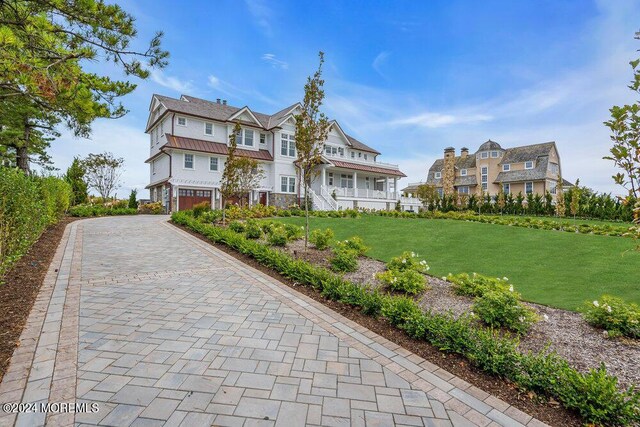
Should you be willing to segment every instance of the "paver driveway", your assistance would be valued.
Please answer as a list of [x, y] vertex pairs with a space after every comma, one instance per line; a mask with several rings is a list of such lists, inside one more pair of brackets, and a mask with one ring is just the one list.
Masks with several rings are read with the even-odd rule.
[[538, 421], [294, 291], [284, 285], [166, 223], [166, 217], [141, 216], [93, 219], [76, 222], [68, 227], [0, 389], [0, 402], [60, 402], [97, 403], [98, 412], [80, 406], [77, 413], [0, 414], [0, 425], [69, 425], [73, 424], [126, 425], [428, 425], [544, 425]]

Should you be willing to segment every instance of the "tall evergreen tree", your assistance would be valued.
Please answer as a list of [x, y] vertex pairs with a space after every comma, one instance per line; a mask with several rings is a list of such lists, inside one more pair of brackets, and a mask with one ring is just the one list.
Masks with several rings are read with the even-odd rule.
[[74, 156], [74, 160], [67, 170], [64, 176], [63, 175], [64, 180], [70, 184], [72, 190], [71, 203], [72, 206], [79, 204], [86, 203], [88, 200], [87, 184], [84, 179], [85, 171], [80, 160]]

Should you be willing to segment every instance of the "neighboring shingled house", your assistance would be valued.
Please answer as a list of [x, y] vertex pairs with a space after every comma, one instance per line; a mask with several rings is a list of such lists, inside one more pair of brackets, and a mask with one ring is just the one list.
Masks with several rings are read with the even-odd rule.
[[470, 154], [468, 148], [462, 148], [459, 156], [455, 156], [455, 148], [449, 147], [444, 150], [444, 158], [436, 160], [430, 168], [427, 177], [427, 184], [435, 185], [441, 194], [455, 192], [461, 194], [476, 194], [487, 193], [494, 195], [498, 193], [501, 185], [505, 193], [544, 194], [548, 191], [552, 194], [556, 194], [556, 188], [561, 172], [560, 159], [555, 142], [550, 142], [511, 148], [502, 148], [497, 142], [489, 140], [480, 146], [474, 154]]

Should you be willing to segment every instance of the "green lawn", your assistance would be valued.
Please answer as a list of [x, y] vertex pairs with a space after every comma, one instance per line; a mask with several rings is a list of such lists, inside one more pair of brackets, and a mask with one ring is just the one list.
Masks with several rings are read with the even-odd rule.
[[[640, 303], [640, 252], [633, 251], [634, 241], [627, 238], [589, 235], [451, 220], [403, 219], [372, 216], [366, 216], [355, 219], [310, 218], [311, 229], [331, 227], [339, 240], [358, 235], [371, 247], [368, 255], [386, 261], [406, 250], [414, 251], [428, 260], [433, 275], [442, 276], [449, 273], [472, 272], [499, 277], [507, 276], [525, 299], [552, 306], [574, 310], [586, 300], [593, 300], [606, 293], [621, 297], [630, 302]], [[303, 225], [305, 218], [278, 218], [283, 221]]]
[[579, 225], [581, 224], [598, 225], [602, 226], [607, 225], [629, 227], [634, 224], [629, 222], [615, 221], [610, 221], [594, 219], [581, 219], [579, 218], [574, 220], [572, 217], [564, 217], [560, 218], [547, 216], [528, 216], [508, 215], [504, 215], [505, 218], [517, 218], [515, 219], [529, 218], [539, 220], [551, 221], [563, 223], [567, 222], [573, 224]]

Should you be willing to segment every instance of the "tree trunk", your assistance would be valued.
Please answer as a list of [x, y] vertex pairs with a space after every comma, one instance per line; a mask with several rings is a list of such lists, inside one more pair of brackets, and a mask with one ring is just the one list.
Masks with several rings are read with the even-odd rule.
[[30, 174], [29, 162], [28, 149], [30, 138], [30, 126], [25, 122], [24, 139], [24, 143], [22, 146], [16, 147], [16, 159], [17, 167], [23, 171], [27, 174]]
[[306, 252], [308, 246], [309, 228], [309, 205], [307, 197], [308, 195], [308, 185], [305, 180], [305, 186], [304, 184], [305, 190], [304, 197], [305, 211], [305, 215], [306, 219], [305, 224], [305, 250]]

